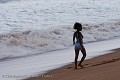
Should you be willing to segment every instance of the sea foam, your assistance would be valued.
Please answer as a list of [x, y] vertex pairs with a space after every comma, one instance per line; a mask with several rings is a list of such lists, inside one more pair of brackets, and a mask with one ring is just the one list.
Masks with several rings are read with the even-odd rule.
[[[10, 48], [13, 48], [10, 50], [12, 54], [12, 56], [14, 51], [14, 56], [18, 56], [29, 55], [44, 53], [48, 51], [51, 51], [60, 49], [64, 49], [69, 47], [73, 45], [72, 38], [75, 31], [72, 26], [65, 26], [63, 27], [53, 27], [48, 29], [42, 30], [30, 30], [18, 32], [13, 32], [4, 34], [0, 34], [0, 43], [1, 49], [0, 51], [3, 51], [3, 49], [12, 47]], [[97, 25], [83, 24], [83, 30], [82, 32], [84, 36], [84, 43], [92, 42], [97, 41], [105, 40], [109, 39], [113, 39], [117, 37], [120, 37], [120, 22], [118, 21], [113, 21], [115, 22], [99, 24]], [[22, 54], [17, 54], [17, 52], [18, 51], [20, 51], [15, 49], [15, 47], [20, 47], [22, 51], [22, 50], [26, 49], [29, 50], [29, 54], [27, 50], [26, 53]], [[2, 53], [0, 54], [1, 56], [3, 55], [10, 56], [10, 55]], [[22, 53], [24, 52], [18, 52], [18, 53]], [[7, 51], [9, 52], [9, 48]], [[30, 52], [31, 51], [33, 52]]]

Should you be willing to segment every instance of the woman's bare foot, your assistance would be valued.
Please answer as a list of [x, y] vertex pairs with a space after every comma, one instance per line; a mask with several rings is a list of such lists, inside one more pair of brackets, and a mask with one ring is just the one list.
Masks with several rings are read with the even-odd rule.
[[74, 69], [77, 69], [77, 67], [76, 65]]
[[79, 67], [84, 68], [84, 66], [80, 64], [78, 64]]

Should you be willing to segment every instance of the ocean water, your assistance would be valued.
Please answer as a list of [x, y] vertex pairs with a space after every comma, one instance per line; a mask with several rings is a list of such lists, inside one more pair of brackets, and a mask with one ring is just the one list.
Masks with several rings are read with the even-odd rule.
[[73, 26], [75, 22], [80, 22], [83, 26], [83, 30], [82, 32], [84, 36], [84, 43], [92, 42], [95, 41], [99, 41], [103, 40], [112, 39], [116, 37], [120, 37], [120, 1], [118, 0], [0, 0], [0, 52], [0, 60], [4, 60], [4, 59], [16, 57], [43, 53], [50, 51], [62, 49], [72, 46], [72, 37], [75, 30], [73, 30]]

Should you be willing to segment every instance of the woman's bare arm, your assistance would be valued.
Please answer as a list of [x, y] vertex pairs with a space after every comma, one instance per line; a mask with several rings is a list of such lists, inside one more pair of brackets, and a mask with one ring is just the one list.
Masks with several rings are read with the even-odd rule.
[[73, 35], [73, 46], [75, 43], [75, 32]]

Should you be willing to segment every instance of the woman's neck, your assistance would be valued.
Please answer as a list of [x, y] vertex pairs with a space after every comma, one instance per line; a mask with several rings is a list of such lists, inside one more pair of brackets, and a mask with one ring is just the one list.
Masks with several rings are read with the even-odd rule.
[[78, 29], [77, 32], [80, 32]]

